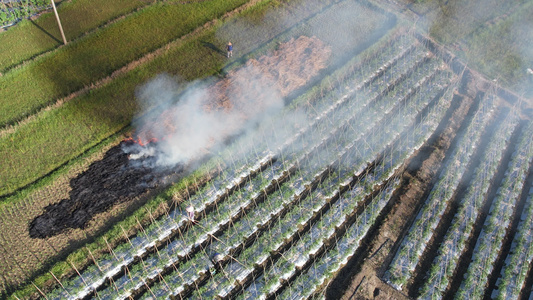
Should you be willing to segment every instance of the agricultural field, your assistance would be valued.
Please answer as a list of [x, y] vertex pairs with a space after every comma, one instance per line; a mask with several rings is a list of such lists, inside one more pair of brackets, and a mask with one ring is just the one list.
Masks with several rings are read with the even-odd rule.
[[[479, 45], [492, 32], [504, 32], [530, 16], [531, 1], [513, 1], [480, 11], [476, 19], [451, 5], [431, 1], [347, 0], [237, 0], [167, 1], [130, 1], [127, 7], [116, 1], [72, 29], [69, 45], [63, 46], [56, 40], [45, 41], [29, 50], [16, 36], [58, 35], [48, 29], [53, 16], [45, 13], [30, 23], [25, 20], [0, 34], [0, 38], [24, 50], [1, 57], [0, 98], [0, 154], [3, 158], [0, 167], [0, 298], [13, 299], [404, 299], [527, 299], [533, 297], [533, 241], [531, 236], [533, 212], [533, 104], [527, 82], [532, 80], [507, 63], [483, 68]], [[89, 3], [84, 0], [61, 2], [68, 25]], [[465, 18], [464, 24], [450, 24], [445, 15], [454, 13]], [[234, 44], [233, 58], [224, 49], [229, 40]], [[520, 68], [526, 69], [529, 55], [520, 56]], [[64, 69], [63, 79], [46, 79]], [[509, 37], [514, 52], [523, 48]], [[521, 26], [515, 36], [529, 36]], [[495, 80], [495, 67], [503, 71]]]

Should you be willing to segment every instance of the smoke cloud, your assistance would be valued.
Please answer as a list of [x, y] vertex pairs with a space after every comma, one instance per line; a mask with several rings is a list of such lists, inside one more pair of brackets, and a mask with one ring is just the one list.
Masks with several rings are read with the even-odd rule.
[[[239, 76], [235, 76], [218, 84], [210, 84], [209, 80], [181, 83], [167, 74], [159, 75], [137, 90], [137, 97], [140, 107], [145, 109], [156, 107], [146, 116], [138, 119], [135, 123], [137, 139], [147, 146], [134, 145], [124, 150], [132, 153], [130, 159], [137, 159], [149, 156], [156, 156], [155, 162], [157, 166], [167, 167], [182, 163], [186, 163], [216, 150], [227, 138], [254, 130], [262, 120], [280, 112], [284, 105], [282, 97], [270, 79], [252, 65], [248, 65], [239, 70]], [[178, 96], [176, 91], [183, 90]]]

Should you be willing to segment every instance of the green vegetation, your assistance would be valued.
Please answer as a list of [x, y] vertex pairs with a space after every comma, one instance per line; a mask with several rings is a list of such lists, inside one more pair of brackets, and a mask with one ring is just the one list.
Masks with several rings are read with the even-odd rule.
[[[16, 65], [39, 54], [49, 51], [56, 48], [62, 44], [61, 38], [57, 22], [52, 11], [45, 13], [35, 20], [24, 20], [0, 35], [0, 72], [4, 72]], [[126, 1], [120, 0], [73, 0], [71, 1], [62, 3], [57, 7], [65, 33], [67, 40], [71, 41], [89, 31], [103, 25], [110, 20], [130, 12], [147, 4], [141, 0]]]
[[20, 19], [30, 16], [39, 12], [51, 5], [49, 1], [43, 0], [25, 0], [23, 1], [2, 1], [0, 7], [0, 26], [4, 26], [9, 25], [16, 22]]
[[[133, 91], [138, 85], [159, 73], [164, 72], [176, 75], [184, 80], [192, 80], [218, 74], [226, 61], [225, 57], [211, 48], [214, 47], [222, 48], [226, 39], [220, 41], [217, 33], [224, 24], [219, 24], [191, 40], [171, 49], [164, 54], [126, 74], [120, 76], [104, 86], [64, 104], [60, 108], [42, 113], [35, 120], [21, 126], [13, 133], [0, 138], [0, 154], [9, 158], [0, 165], [0, 182], [4, 183], [0, 188], [0, 194], [8, 194], [41, 178], [98, 143], [102, 139], [120, 130], [128, 125], [137, 109]], [[273, 38], [273, 34], [282, 30], [278, 25], [280, 19], [291, 11], [285, 10], [269, 23], [250, 31], [256, 38], [239, 40], [239, 54], [246, 55], [247, 51], [255, 51], [267, 41]], [[248, 10], [245, 15], [262, 14], [272, 6], [259, 3]], [[318, 1], [315, 5], [320, 9], [331, 3]], [[229, 31], [238, 37], [239, 32]], [[293, 22], [298, 22], [299, 18], [294, 18]], [[236, 56], [237, 61], [243, 62], [247, 57], [240, 61]]]
[[91, 84], [110, 74], [114, 71], [171, 41], [178, 38], [211, 20], [221, 17], [225, 13], [247, 2], [246, 0], [212, 0], [183, 6], [159, 3], [143, 9], [129, 17], [57, 50], [53, 55], [46, 56], [19, 69], [13, 71], [0, 78], [0, 126], [13, 123], [56, 101], [60, 98]]

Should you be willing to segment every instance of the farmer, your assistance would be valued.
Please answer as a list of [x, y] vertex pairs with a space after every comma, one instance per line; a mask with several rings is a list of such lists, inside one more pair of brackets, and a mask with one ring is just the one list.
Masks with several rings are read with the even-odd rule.
[[194, 208], [192, 206], [188, 206], [186, 209], [187, 215], [190, 222], [195, 222], [194, 217]]
[[231, 42], [228, 42], [226, 49], [227, 47], [227, 55], [228, 59], [230, 57], [232, 57], [232, 51], [233, 47]]

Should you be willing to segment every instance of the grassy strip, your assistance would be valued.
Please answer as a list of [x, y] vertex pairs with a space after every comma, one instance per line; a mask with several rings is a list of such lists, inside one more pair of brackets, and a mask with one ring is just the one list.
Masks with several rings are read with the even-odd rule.
[[[26, 60], [62, 45], [61, 37], [54, 14], [50, 11], [42, 15], [34, 21], [28, 20], [23, 20], [17, 25], [0, 35], [0, 72], [4, 72]], [[90, 30], [101, 26], [110, 20], [130, 12], [147, 4], [145, 1], [139, 0], [126, 1], [120, 0], [74, 0], [70, 2], [65, 2], [58, 6], [58, 10], [67, 40], [70, 41]]]
[[143, 9], [136, 13], [97, 32], [59, 49], [51, 54], [46, 56], [19, 69], [13, 71], [0, 78], [0, 126], [12, 124], [65, 96], [88, 85], [110, 74], [124, 65], [141, 57], [146, 54], [212, 20], [220, 17], [225, 13], [247, 2], [247, 0], [209, 0], [184, 6], [164, 3], [158, 3]]
[[484, 26], [484, 22], [493, 18], [508, 10], [514, 5], [518, 3], [524, 3], [526, 0], [519, 0], [501, 1], [497, 0], [473, 1], [446, 1], [446, 3], [441, 3], [437, 6], [431, 1], [424, 0], [422, 6], [428, 5], [434, 9], [432, 13], [428, 16], [432, 22], [430, 29], [430, 34], [439, 41], [446, 44], [451, 44], [462, 39], [477, 28]]

